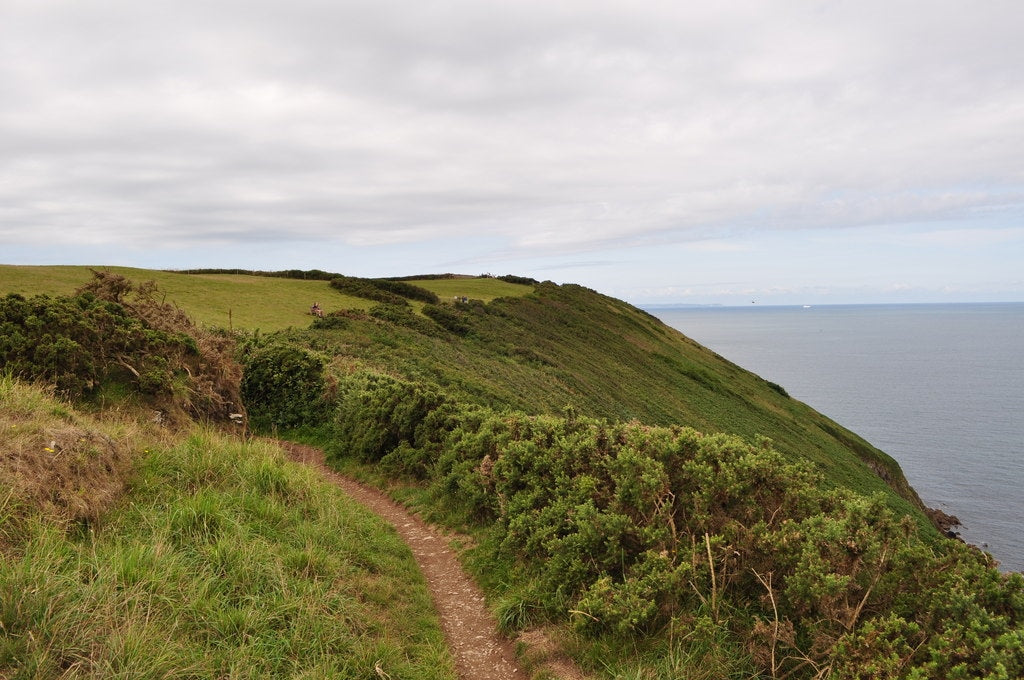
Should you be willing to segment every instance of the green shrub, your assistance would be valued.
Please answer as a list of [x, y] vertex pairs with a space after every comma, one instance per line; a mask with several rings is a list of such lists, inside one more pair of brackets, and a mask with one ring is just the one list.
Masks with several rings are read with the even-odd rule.
[[402, 327], [407, 328], [428, 335], [437, 335], [437, 328], [429, 320], [417, 314], [409, 307], [390, 304], [382, 304], [373, 307], [369, 313], [371, 317]]
[[369, 282], [374, 287], [408, 299], [416, 300], [430, 304], [438, 304], [439, 300], [437, 295], [431, 291], [416, 285], [402, 281], [387, 279], [370, 279]]
[[339, 413], [337, 449], [368, 461], [381, 461], [390, 472], [428, 478], [433, 500], [446, 515], [474, 523], [484, 531], [474, 562], [517, 575], [497, 592], [501, 625], [511, 630], [547, 619], [568, 623], [585, 636], [641, 639], [692, 620], [696, 612], [728, 634], [727, 648], [737, 669], [752, 663], [771, 677], [1018, 677], [1024, 669], [1024, 578], [1000, 575], [980, 553], [953, 542], [937, 547], [921, 540], [916, 523], [891, 511], [884, 497], [824, 490], [822, 476], [807, 464], [788, 461], [765, 440], [751, 442], [724, 434], [704, 435], [692, 429], [609, 422], [580, 417], [570, 410], [562, 417], [502, 413], [450, 404], [432, 387], [379, 375], [362, 375], [347, 384]]
[[423, 314], [431, 319], [441, 327], [456, 335], [463, 336], [468, 334], [471, 330], [471, 326], [466, 315], [462, 314], [450, 305], [429, 304], [424, 306], [423, 310]]
[[408, 302], [401, 296], [374, 285], [370, 279], [364, 279], [356, 277], [338, 276], [330, 281], [329, 285], [347, 295], [368, 299], [392, 305], [407, 306]]
[[[331, 448], [334, 453], [354, 457], [365, 462], [378, 461], [401, 445], [414, 446], [417, 440], [417, 431], [429, 414], [446, 402], [440, 392], [432, 386], [402, 380], [382, 374], [361, 372], [347, 377], [340, 385], [334, 424], [334, 437]], [[406, 471], [413, 474], [423, 473], [416, 464]]]
[[103, 301], [88, 293], [72, 297], [51, 297], [42, 295], [27, 299], [14, 293], [0, 299], [0, 361], [11, 374], [25, 380], [42, 380], [54, 384], [63, 395], [70, 397], [88, 396], [105, 380], [113, 378], [130, 382], [140, 391], [151, 394], [170, 393], [176, 376], [185, 374], [184, 368], [197, 359], [199, 353], [195, 341], [184, 334], [157, 330], [118, 303]]
[[243, 355], [244, 374], [241, 383], [241, 394], [249, 414], [251, 424], [258, 429], [281, 428], [292, 428], [311, 425], [321, 425], [329, 419], [329, 405], [323, 360], [295, 346], [280, 344], [270, 344], [262, 347], [250, 347]]

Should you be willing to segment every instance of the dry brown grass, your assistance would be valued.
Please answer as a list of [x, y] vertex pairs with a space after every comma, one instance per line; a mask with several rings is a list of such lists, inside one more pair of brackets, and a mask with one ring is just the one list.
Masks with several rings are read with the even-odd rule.
[[41, 514], [49, 520], [70, 526], [94, 521], [123, 493], [136, 456], [136, 446], [145, 428], [128, 416], [100, 422], [73, 412], [69, 406], [54, 396], [51, 389], [26, 384], [0, 375], [0, 520], [0, 544], [7, 548], [16, 544], [20, 528], [29, 516]]
[[228, 335], [203, 329], [194, 324], [183, 310], [175, 305], [158, 299], [161, 295], [153, 281], [137, 283], [119, 274], [93, 270], [93, 280], [76, 290], [76, 294], [91, 293], [100, 299], [120, 304], [152, 328], [169, 333], [189, 336], [195, 343], [196, 351], [194, 356], [183, 355], [175, 358], [178, 368], [183, 369], [188, 376], [187, 387], [176, 394], [168, 408], [182, 408], [188, 416], [202, 420], [226, 421], [231, 413], [245, 413], [239, 390], [243, 368], [233, 358], [234, 340]]

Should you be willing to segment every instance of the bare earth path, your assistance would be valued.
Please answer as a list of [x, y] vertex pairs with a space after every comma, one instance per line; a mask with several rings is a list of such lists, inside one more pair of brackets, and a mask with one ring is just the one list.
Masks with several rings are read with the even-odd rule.
[[291, 459], [318, 468], [326, 478], [340, 487], [353, 498], [395, 526], [403, 540], [409, 545], [427, 581], [461, 680], [527, 680], [527, 676], [518, 663], [511, 643], [497, 635], [494, 621], [485, 606], [483, 595], [463, 571], [453, 551], [448, 548], [445, 539], [423, 522], [379, 491], [364, 486], [333, 471], [325, 464], [322, 452], [315, 448], [287, 442], [279, 442]]

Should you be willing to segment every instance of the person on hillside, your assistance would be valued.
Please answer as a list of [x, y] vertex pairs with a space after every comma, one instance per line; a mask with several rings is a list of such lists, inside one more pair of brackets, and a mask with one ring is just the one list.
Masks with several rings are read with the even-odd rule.
[[314, 302], [310, 310], [311, 315], [315, 316], [319, 318], [323, 318], [324, 314], [322, 309], [319, 304], [319, 302]]

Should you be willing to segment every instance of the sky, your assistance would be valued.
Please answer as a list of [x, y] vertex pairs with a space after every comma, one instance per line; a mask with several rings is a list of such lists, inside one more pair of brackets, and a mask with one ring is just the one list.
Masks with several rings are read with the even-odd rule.
[[1024, 3], [1013, 1], [706, 2], [586, 0], [354, 1], [346, 0], [0, 0], [0, 263], [118, 265], [158, 268], [316, 269], [371, 277], [427, 273], [510, 274], [584, 285], [637, 304], [799, 304], [1024, 300]]

